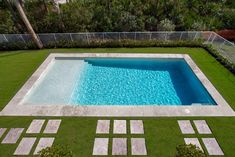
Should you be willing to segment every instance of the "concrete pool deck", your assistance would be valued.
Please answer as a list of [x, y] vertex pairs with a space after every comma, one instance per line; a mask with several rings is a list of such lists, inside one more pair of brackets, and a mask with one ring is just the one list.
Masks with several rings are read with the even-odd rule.
[[[168, 117], [183, 116], [235, 116], [235, 112], [233, 110], [216, 89], [197, 66], [193, 61], [189, 55], [185, 54], [140, 54], [108, 53], [55, 53], [51, 53], [47, 58], [34, 73], [24, 85], [11, 100], [0, 113], [0, 115], [7, 116], [5, 115], [12, 116], [110, 116], [133, 117], [139, 116], [148, 117], [159, 117], [164, 116]], [[52, 62], [56, 57], [75, 58], [91, 58], [89, 57], [98, 58], [153, 58], [157, 59], [178, 58], [186, 59], [185, 60], [202, 84], [206, 89], [211, 96], [218, 105], [199, 105], [201, 104], [182, 106], [104, 106], [76, 106], [59, 104], [51, 105], [44, 104], [40, 105], [31, 105], [22, 103], [22, 101], [25, 96], [35, 85], [39, 78], [43, 76], [47, 72], [48, 68]]]

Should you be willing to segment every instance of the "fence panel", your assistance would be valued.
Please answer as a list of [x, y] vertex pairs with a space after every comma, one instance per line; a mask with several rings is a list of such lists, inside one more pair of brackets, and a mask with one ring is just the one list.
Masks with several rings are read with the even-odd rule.
[[43, 45], [47, 45], [53, 42], [56, 42], [57, 41], [55, 35], [53, 34], [38, 34], [38, 35], [40, 39], [43, 44]]
[[[203, 40], [205, 44], [210, 44], [222, 55], [231, 62], [235, 64], [235, 48], [234, 44], [228, 41], [222, 37], [215, 33], [210, 31], [206, 31], [202, 32], [198, 31], [189, 32], [185, 31], [180, 32], [95, 32], [73, 33], [54, 33], [42, 34], [38, 34], [38, 36], [42, 42], [45, 46], [51, 43], [55, 43], [59, 41], [78, 42], [84, 42], [88, 43], [92, 41], [97, 41], [120, 40], [148, 40], [167, 41], [190, 40], [195, 40], [199, 39]], [[6, 42], [13, 43], [18, 42], [22, 42], [27, 43], [32, 42], [32, 38], [30, 34], [0, 34], [0, 43]]]

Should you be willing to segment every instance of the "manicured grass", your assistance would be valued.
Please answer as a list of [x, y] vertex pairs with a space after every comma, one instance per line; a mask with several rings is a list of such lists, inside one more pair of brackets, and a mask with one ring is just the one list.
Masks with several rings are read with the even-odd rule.
[[[110, 138], [109, 144], [110, 144], [109, 150], [109, 154], [111, 154], [111, 143], [113, 137], [124, 137], [128, 138], [128, 154], [130, 157], [130, 139], [133, 137], [140, 137], [145, 138], [148, 156], [153, 157], [160, 156], [169, 157], [173, 157], [175, 153], [175, 149], [177, 145], [184, 143], [183, 138], [190, 137], [197, 137], [202, 144], [201, 138], [206, 137], [215, 137], [220, 145], [224, 152], [226, 157], [232, 157], [235, 153], [234, 144], [235, 146], [235, 136], [234, 132], [235, 128], [235, 118], [229, 118], [231, 117], [223, 118], [218, 117], [208, 118], [141, 118], [134, 118], [137, 119], [143, 119], [144, 123], [145, 135], [131, 135], [129, 126], [128, 128], [128, 134], [124, 135], [116, 135], [112, 133], [112, 126], [109, 135], [96, 135], [95, 133], [97, 121], [98, 118], [74, 118], [76, 117], [67, 118], [63, 117], [61, 125], [57, 135], [48, 135], [42, 134], [31, 135], [25, 134], [26, 129], [21, 137], [37, 137], [36, 143], [38, 142], [40, 137], [55, 137], [55, 144], [63, 145], [67, 145], [72, 151], [75, 156], [82, 156], [88, 157], [92, 156], [92, 152], [94, 140], [95, 136], [96, 137]], [[181, 134], [180, 130], [177, 123], [177, 119], [188, 119], [192, 120], [199, 119], [205, 119], [210, 127], [213, 134], [209, 135], [201, 135], [197, 133], [194, 135], [185, 135]], [[22, 117], [18, 118], [12, 117], [0, 117], [0, 126], [9, 128], [16, 127], [22, 127], [27, 128], [34, 117]], [[0, 154], [5, 157], [12, 156], [20, 140], [19, 140], [17, 144], [0, 144]], [[103, 119], [111, 119], [112, 124], [114, 118], [100, 118]], [[34, 145], [33, 150], [35, 149], [36, 145]], [[120, 119], [127, 119], [125, 118], [117, 118]]]
[[205, 50], [201, 48], [112, 48], [101, 48], [99, 49], [48, 49], [36, 51], [16, 51], [10, 52], [0, 53], [0, 99], [0, 110], [4, 108], [4, 107], [25, 82], [43, 61], [47, 57], [49, 53], [54, 52], [79, 52], [110, 53], [184, 53], [189, 54], [199, 67], [227, 101], [234, 110], [235, 108], [235, 76], [231, 73], [219, 63], [209, 54]]
[[[55, 144], [69, 145], [75, 156], [83, 156], [87, 157], [92, 156], [93, 143], [95, 137], [128, 137], [128, 143], [130, 149], [130, 138], [133, 137], [146, 137], [148, 156], [154, 157], [158, 156], [165, 157], [173, 157], [175, 152], [176, 145], [183, 143], [183, 137], [198, 137], [201, 143], [201, 137], [215, 137], [224, 151], [226, 157], [234, 156], [235, 152], [234, 146], [235, 144], [235, 136], [234, 132], [235, 128], [235, 118], [231, 117], [211, 117], [171, 118], [134, 118], [136, 119], [144, 119], [145, 135], [130, 135], [130, 134], [118, 136], [111, 133], [110, 135], [96, 135], [95, 132], [97, 120], [99, 118], [61, 117], [62, 123], [57, 135], [46, 135], [42, 134], [32, 135], [25, 134], [25, 129], [23, 136], [44, 137], [56, 137]], [[118, 53], [184, 53], [189, 54], [199, 67], [218, 90], [231, 106], [235, 110], [235, 76], [231, 73], [219, 63], [203, 49], [199, 48], [116, 48], [114, 49], [50, 49], [35, 51], [27, 51], [1, 52], [0, 55], [0, 110], [3, 108], [48, 55], [50, 52], [75, 52]], [[177, 119], [206, 119], [214, 135], [181, 135], [177, 122]], [[34, 117], [0, 117], [0, 128], [5, 127], [9, 128], [18, 127], [22, 127], [27, 128]], [[8, 144], [0, 144], [0, 156], [12, 156], [17, 144], [10, 145]], [[130, 150], [129, 148], [128, 153], [130, 156]], [[113, 118], [105, 118], [108, 119], [115, 119]], [[111, 151], [110, 146], [109, 151], [110, 153]], [[44, 119], [44, 117], [39, 118]], [[38, 143], [39, 138], [37, 138]]]

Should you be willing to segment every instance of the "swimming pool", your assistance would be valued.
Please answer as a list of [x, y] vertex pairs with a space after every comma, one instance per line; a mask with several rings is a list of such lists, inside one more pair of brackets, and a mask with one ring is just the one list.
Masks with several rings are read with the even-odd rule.
[[87, 58], [83, 59], [79, 58], [56, 58], [48, 71], [41, 79], [33, 90], [32, 89], [25, 99], [25, 103], [34, 105], [41, 104], [56, 104], [79, 105], [190, 105], [194, 104], [209, 105], [215, 105], [214, 101], [187, 64], [184, 59], [146, 59], [140, 58], [136, 59], [116, 58], [95, 58]]
[[46, 116], [143, 116], [224, 116], [235, 115], [232, 109], [193, 61], [188, 54], [131, 54], [109, 53], [102, 53], [98, 54], [88, 53], [60, 54], [56, 53], [49, 55], [46, 59], [6, 106], [1, 113], [3, 115], [23, 115]]

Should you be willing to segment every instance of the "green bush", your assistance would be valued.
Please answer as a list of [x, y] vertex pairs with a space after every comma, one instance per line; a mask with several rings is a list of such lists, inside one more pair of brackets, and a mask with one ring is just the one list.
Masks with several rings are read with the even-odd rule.
[[3, 42], [1, 43], [0, 44], [0, 51], [16, 50], [21, 50], [34, 49], [38, 49], [36, 45], [32, 42], [25, 43], [23, 42]]
[[39, 157], [72, 157], [73, 155], [72, 156], [72, 151], [67, 148], [69, 147], [61, 146], [57, 145], [57, 146], [48, 147], [44, 149], [42, 149], [39, 153]]
[[184, 145], [180, 145], [176, 147], [177, 152], [176, 153], [175, 157], [206, 157], [206, 156], [199, 148], [194, 145], [190, 144], [189, 145], [183, 144]]

